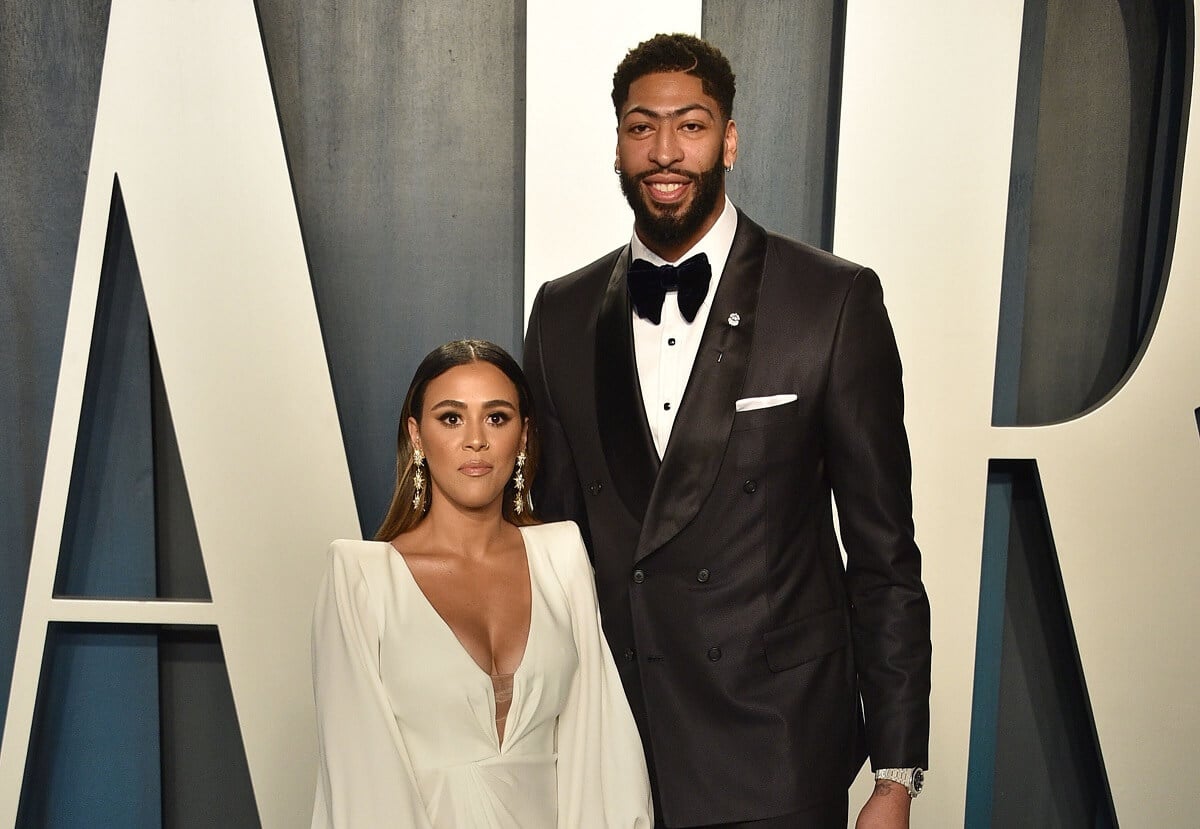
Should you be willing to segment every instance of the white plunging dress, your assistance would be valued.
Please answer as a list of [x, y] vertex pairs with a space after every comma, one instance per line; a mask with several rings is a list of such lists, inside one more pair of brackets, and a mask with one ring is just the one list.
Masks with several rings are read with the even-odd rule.
[[571, 521], [521, 528], [529, 565], [531, 600], [529, 638], [515, 675], [503, 742], [498, 739], [493, 678], [480, 668], [421, 591], [402, 556], [384, 541], [336, 541], [330, 546], [329, 570], [318, 597], [313, 633], [313, 664], [321, 758], [312, 827], [418, 827], [422, 829], [604, 829], [653, 825], [644, 755], [613, 661], [601, 632], [592, 573], [577, 527]]

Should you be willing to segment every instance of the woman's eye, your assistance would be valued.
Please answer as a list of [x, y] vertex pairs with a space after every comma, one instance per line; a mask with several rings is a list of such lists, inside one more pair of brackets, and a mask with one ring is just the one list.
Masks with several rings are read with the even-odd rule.
[[458, 425], [461, 421], [461, 417], [456, 413], [446, 413], [440, 418], [444, 423], [451, 426]]
[[508, 415], [501, 413], [492, 413], [488, 418], [489, 422], [495, 425], [501, 425], [509, 420]]

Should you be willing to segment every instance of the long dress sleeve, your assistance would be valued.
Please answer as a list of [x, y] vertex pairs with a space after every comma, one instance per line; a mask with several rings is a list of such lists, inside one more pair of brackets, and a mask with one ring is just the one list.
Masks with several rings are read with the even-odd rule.
[[653, 810], [643, 749], [612, 656], [602, 633], [593, 573], [578, 528], [570, 522], [562, 523], [562, 540], [555, 539], [551, 560], [567, 599], [580, 664], [558, 722], [557, 742], [559, 814], [559, 829], [623, 829], [653, 826]]
[[318, 725], [319, 769], [312, 828], [347, 827], [354, 829], [401, 826], [425, 829], [430, 826], [417, 786], [413, 768], [380, 677], [379, 659], [383, 622], [383, 610], [372, 599], [367, 572], [373, 563], [376, 574], [384, 572], [383, 564], [366, 560], [374, 552], [368, 547], [334, 541], [329, 550], [329, 568], [318, 594], [312, 633], [313, 676]]

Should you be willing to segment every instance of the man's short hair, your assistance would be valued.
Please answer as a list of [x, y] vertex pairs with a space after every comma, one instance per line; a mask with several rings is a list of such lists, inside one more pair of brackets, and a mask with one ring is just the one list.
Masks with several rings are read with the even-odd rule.
[[687, 34], [659, 34], [639, 44], [628, 52], [617, 68], [613, 78], [612, 98], [618, 121], [621, 116], [621, 111], [628, 99], [631, 84], [640, 78], [652, 73], [681, 71], [699, 78], [704, 92], [717, 102], [725, 119], [732, 119], [735, 90], [735, 77], [729, 62], [717, 48], [703, 40]]

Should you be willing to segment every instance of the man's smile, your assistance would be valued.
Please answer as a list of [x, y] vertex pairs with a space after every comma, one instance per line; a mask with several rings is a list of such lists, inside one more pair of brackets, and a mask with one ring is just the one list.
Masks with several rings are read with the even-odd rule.
[[668, 176], [661, 174], [653, 174], [643, 177], [642, 182], [650, 198], [654, 202], [664, 205], [677, 203], [685, 198], [692, 182], [689, 177], [682, 180], [676, 175]]
[[675, 193], [685, 186], [685, 183], [679, 182], [660, 183], [656, 182], [652, 182], [648, 185], [654, 190], [656, 194], [669, 195]]

